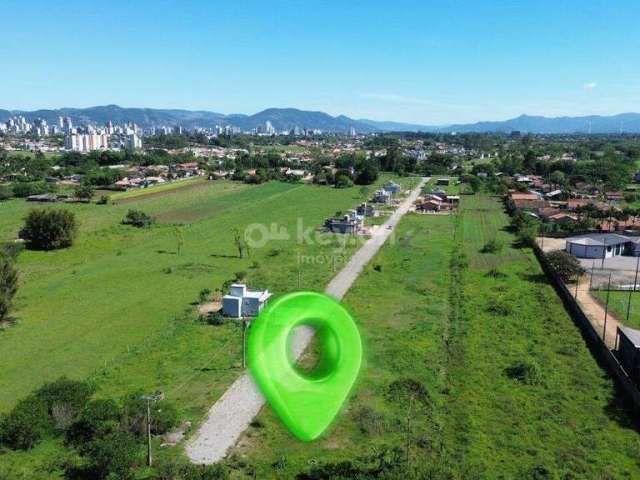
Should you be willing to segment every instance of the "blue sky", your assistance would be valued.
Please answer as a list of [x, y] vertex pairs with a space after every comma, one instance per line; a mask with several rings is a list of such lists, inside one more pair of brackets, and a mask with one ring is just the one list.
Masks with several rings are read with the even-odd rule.
[[595, 1], [500, 0], [384, 1], [240, 1], [114, 0], [99, 2], [68, 0], [63, 2], [3, 0], [0, 36], [0, 108], [29, 109], [69, 106], [80, 107], [115, 103], [124, 106], [200, 109], [229, 113], [254, 113], [267, 107], [296, 107], [355, 117], [433, 124], [504, 119], [524, 113], [553, 116], [616, 113], [640, 110], [640, 4], [637, 0]]

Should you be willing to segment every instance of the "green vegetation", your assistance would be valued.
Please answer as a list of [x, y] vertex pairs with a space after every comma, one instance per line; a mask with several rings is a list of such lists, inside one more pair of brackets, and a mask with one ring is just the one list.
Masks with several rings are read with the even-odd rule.
[[[19, 321], [0, 335], [0, 358], [4, 358], [0, 376], [0, 412], [6, 412], [44, 383], [63, 375], [73, 379], [89, 379], [96, 387], [96, 398], [117, 400], [135, 389], [147, 392], [161, 391], [177, 406], [180, 419], [199, 422], [206, 411], [241, 371], [241, 327], [236, 321], [213, 326], [199, 320], [194, 304], [205, 287], [218, 296], [241, 273], [251, 287], [265, 287], [279, 294], [298, 289], [298, 254], [316, 259], [304, 265], [299, 278], [303, 289], [322, 290], [339, 265], [325, 260], [339, 251], [347, 258], [356, 246], [345, 241], [345, 236], [315, 233], [316, 227], [337, 210], [346, 210], [365, 200], [359, 188], [333, 189], [308, 185], [271, 182], [255, 187], [220, 180], [192, 188], [179, 189], [132, 199], [122, 204], [103, 205], [76, 203], [65, 206], [78, 217], [79, 235], [72, 248], [53, 251], [23, 251], [16, 262], [22, 280], [12, 313]], [[62, 438], [46, 437], [27, 453], [18, 451], [0, 452], [0, 475], [10, 471], [14, 478], [55, 478], [60, 469]], [[241, 232], [252, 223], [287, 231], [290, 238], [269, 240], [262, 248], [254, 247], [241, 259], [234, 243], [234, 228]], [[7, 214], [0, 217], [0, 240], [12, 240], [30, 206], [23, 201], [12, 200], [2, 204]], [[134, 229], [119, 223], [130, 208], [138, 209], [156, 217], [158, 222], [147, 229]], [[299, 217], [309, 236], [321, 235], [322, 242], [297, 244]], [[153, 438], [160, 457], [178, 455], [178, 449], [159, 449], [160, 438]], [[44, 206], [43, 211], [55, 211], [55, 206]]]
[[69, 210], [65, 209], [33, 209], [28, 213], [23, 227], [20, 231], [20, 237], [25, 241], [28, 248], [36, 250], [51, 250], [65, 248], [72, 246], [78, 230], [75, 214]]
[[[629, 411], [622, 406], [612, 380], [600, 369], [529, 248], [517, 248], [514, 235], [505, 230], [508, 220], [496, 198], [464, 195], [459, 216], [408, 216], [400, 224], [395, 245], [386, 245], [368, 267], [344, 300], [359, 322], [366, 349], [361, 377], [350, 400], [326, 436], [311, 444], [296, 442], [266, 407], [227, 462], [236, 478], [288, 478], [303, 473], [299, 478], [475, 478], [628, 478], [639, 475], [640, 442]], [[494, 238], [505, 246], [495, 253], [480, 253], [481, 248]]]
[[0, 252], [0, 325], [8, 320], [8, 316], [13, 304], [13, 300], [18, 288], [18, 273], [14, 265], [13, 258], [4, 252]]
[[140, 210], [130, 209], [122, 221], [122, 224], [127, 225], [131, 225], [138, 228], [145, 228], [151, 226], [155, 221], [154, 217], [151, 216]]
[[562, 279], [566, 283], [575, 282], [579, 277], [585, 273], [585, 270], [578, 259], [574, 256], [562, 250], [557, 250], [546, 253], [546, 257], [550, 264]]
[[[612, 291], [609, 294], [609, 310], [619, 321], [625, 325], [636, 329], [640, 329], [640, 291], [633, 292], [623, 291]], [[607, 301], [607, 290], [595, 290], [590, 293], [597, 298], [604, 306]], [[629, 304], [629, 298], [631, 294], [631, 302], [629, 312], [629, 318], [627, 322], [627, 311]]]

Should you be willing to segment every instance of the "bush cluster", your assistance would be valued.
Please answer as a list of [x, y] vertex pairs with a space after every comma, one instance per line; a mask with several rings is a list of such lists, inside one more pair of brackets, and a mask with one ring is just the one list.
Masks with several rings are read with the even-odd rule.
[[77, 233], [77, 225], [74, 213], [64, 209], [32, 209], [25, 219], [25, 223], [19, 234], [20, 238], [24, 239], [29, 248], [39, 250], [50, 250], [71, 247]]
[[146, 228], [155, 223], [155, 219], [151, 216], [142, 211], [134, 209], [130, 209], [127, 213], [125, 217], [121, 222], [126, 225], [131, 225], [138, 228]]
[[585, 270], [582, 266], [577, 258], [565, 251], [559, 250], [549, 252], [545, 255], [549, 263], [565, 283], [575, 282], [577, 278], [584, 274]]
[[[80, 457], [80, 461], [65, 466], [66, 473], [73, 477], [99, 479], [107, 478], [132, 479], [132, 467], [141, 461], [146, 431], [146, 401], [142, 399], [142, 392], [134, 392], [127, 395], [119, 402], [109, 399], [92, 399], [95, 389], [91, 383], [61, 378], [43, 386], [18, 402], [8, 414], [0, 418], [0, 444], [14, 450], [29, 450], [46, 438], [62, 436], [66, 445], [74, 447]], [[178, 414], [175, 406], [166, 399], [152, 403], [151, 430], [154, 435], [165, 434], [178, 424]]]

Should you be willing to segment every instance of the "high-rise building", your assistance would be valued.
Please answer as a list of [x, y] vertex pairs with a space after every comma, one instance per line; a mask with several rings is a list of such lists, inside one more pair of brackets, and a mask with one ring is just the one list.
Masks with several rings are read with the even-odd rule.
[[80, 152], [89, 152], [95, 150], [107, 149], [109, 145], [109, 134], [98, 132], [93, 131], [85, 134], [72, 133], [65, 135], [65, 149]]
[[73, 129], [73, 126], [72, 121], [70, 117], [64, 117], [63, 119], [63, 123], [62, 127], [65, 134], [71, 134]]
[[130, 150], [142, 149], [142, 143], [141, 138], [135, 133], [133, 133], [127, 136], [126, 148]]

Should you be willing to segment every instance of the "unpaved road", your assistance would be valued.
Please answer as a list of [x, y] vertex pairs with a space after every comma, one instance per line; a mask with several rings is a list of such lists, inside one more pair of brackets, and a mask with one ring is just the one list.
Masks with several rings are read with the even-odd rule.
[[[205, 421], [186, 445], [186, 453], [194, 464], [212, 464], [224, 458], [228, 449], [234, 446], [266, 401], [248, 373], [244, 373], [240, 378], [236, 380], [215, 404], [211, 408]], [[338, 299], [343, 297], [364, 268], [394, 231], [402, 216], [406, 214], [419, 195], [422, 187], [429, 179], [424, 177], [418, 185], [401, 204], [391, 216], [355, 254], [340, 272], [333, 278], [325, 289], [326, 293]], [[299, 357], [311, 340], [314, 332], [310, 329], [299, 329], [300, 333], [294, 339], [292, 347], [295, 358]]]

